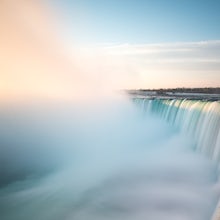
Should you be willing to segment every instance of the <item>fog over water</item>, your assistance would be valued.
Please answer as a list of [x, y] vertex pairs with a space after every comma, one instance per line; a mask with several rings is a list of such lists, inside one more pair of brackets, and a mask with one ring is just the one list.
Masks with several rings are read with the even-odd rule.
[[[213, 86], [218, 82], [216, 74], [219, 42], [198, 43], [190, 43], [178, 45], [124, 45], [84, 50], [72, 45], [62, 31], [67, 24], [62, 21], [59, 10], [55, 13], [46, 1], [24, 0], [0, 0], [0, 55], [1, 59], [0, 68], [0, 220], [144, 220], [209, 220], [220, 196], [220, 185], [218, 181], [216, 165], [206, 157], [193, 151], [194, 143], [188, 137], [158, 118], [146, 112], [145, 114], [126, 97], [119, 95], [111, 95], [111, 91], [115, 89], [139, 87], [141, 85], [160, 86], [158, 80], [169, 83], [176, 77], [167, 77], [170, 70], [175, 70], [171, 57], [167, 60], [166, 54], [170, 54], [170, 48], [174, 53], [177, 70], [181, 69], [178, 63], [182, 53], [186, 53], [189, 64], [202, 50], [201, 63], [206, 59], [205, 67], [198, 65], [207, 82], [207, 70], [211, 68], [210, 76], [214, 76], [210, 82]], [[145, 78], [146, 64], [149, 68], [154, 67], [151, 80], [148, 74]], [[179, 64], [187, 64], [187, 69], [178, 73], [192, 74], [188, 69], [188, 65], [183, 58]], [[180, 75], [176, 75], [178, 82], [185, 83]], [[198, 81], [187, 77], [187, 82]], [[198, 64], [198, 59], [194, 59], [195, 68]], [[167, 80], [162, 80], [160, 72]], [[214, 49], [214, 55], [210, 55]]]
[[0, 213], [2, 220], [21, 220], [26, 219], [53, 220], [78, 220], [125, 219], [140, 220], [144, 219], [155, 220], [206, 220], [210, 219], [219, 197], [219, 187], [215, 165], [203, 156], [193, 152], [193, 143], [187, 137], [154, 116], [143, 114], [127, 97], [118, 96], [110, 98], [71, 103], [50, 101], [14, 104], [1, 106], [1, 162]]

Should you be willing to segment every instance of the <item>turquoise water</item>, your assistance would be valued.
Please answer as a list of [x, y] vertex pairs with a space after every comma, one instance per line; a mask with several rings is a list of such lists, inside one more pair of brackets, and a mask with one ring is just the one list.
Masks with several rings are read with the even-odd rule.
[[[209, 116], [214, 113], [213, 106], [206, 107], [206, 103], [198, 104], [199, 108], [190, 114], [182, 111], [191, 107], [191, 103], [178, 102], [178, 100], [165, 102], [145, 100], [136, 100], [142, 108], [137, 107], [127, 98], [121, 97], [112, 99], [77, 103], [25, 103], [18, 105], [3, 106], [1, 112], [1, 163], [3, 168], [1, 172], [0, 203], [0, 215], [2, 220], [22, 220], [26, 219], [47, 220], [80, 220], [123, 219], [140, 220], [144, 219], [155, 220], [206, 220], [210, 219], [219, 197], [218, 166], [216, 162], [218, 157], [204, 147], [199, 147], [199, 143], [193, 138], [201, 135], [198, 126], [202, 127], [206, 117], [213, 117], [212, 121], [217, 123], [218, 116]], [[207, 122], [209, 126], [206, 132], [214, 132], [211, 124]], [[210, 114], [203, 116], [202, 109], [207, 109]], [[202, 154], [198, 153], [196, 149], [201, 149]], [[206, 137], [205, 141], [213, 140]], [[181, 110], [180, 106], [187, 106]], [[219, 137], [215, 133], [216, 141]]]
[[134, 99], [134, 102], [140, 106], [143, 112], [147, 112], [151, 114], [156, 115], [166, 121], [171, 125], [179, 129], [183, 133], [188, 134], [195, 144], [196, 151], [201, 152], [212, 160], [219, 164], [220, 160], [220, 101], [206, 101], [184, 100], [165, 100], [157, 99], [153, 100], [147, 99]]

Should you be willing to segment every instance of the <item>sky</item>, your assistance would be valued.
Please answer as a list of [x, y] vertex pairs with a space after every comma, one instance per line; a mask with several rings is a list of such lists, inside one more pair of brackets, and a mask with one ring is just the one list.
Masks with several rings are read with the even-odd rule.
[[0, 0], [0, 7], [0, 98], [24, 96], [36, 97], [69, 98], [77, 94], [90, 93], [95, 90], [97, 94], [105, 89], [109, 90], [184, 87], [220, 87], [220, 1], [212, 0], [181, 0], [144, 0], [113, 0], [109, 1], [99, 0], [21, 0], [17, 1], [9, 0]]
[[[57, 0], [51, 2], [62, 14], [66, 24], [61, 28], [63, 37], [69, 45], [73, 42], [77, 45], [88, 48], [92, 47], [91, 55], [89, 59], [94, 63], [98, 60], [102, 65], [96, 65], [98, 70], [102, 70], [102, 76], [112, 82], [113, 87], [132, 88], [136, 89], [141, 88], [159, 88], [182, 87], [215, 87], [220, 86], [220, 12], [220, 0], [183, 0], [113, 0], [109, 1], [97, 0]], [[102, 51], [100, 56], [100, 48], [104, 49], [104, 56]], [[99, 50], [99, 56], [97, 56], [97, 47]]]
[[83, 43], [121, 43], [140, 44], [153, 43], [176, 42], [180, 42], [203, 41], [220, 39], [220, 30], [219, 26], [220, 20], [220, 0], [132, 0], [61, 0], [55, 0], [50, 3], [58, 7], [65, 12], [64, 13], [67, 19], [69, 19], [70, 31], [73, 33], [76, 40]]

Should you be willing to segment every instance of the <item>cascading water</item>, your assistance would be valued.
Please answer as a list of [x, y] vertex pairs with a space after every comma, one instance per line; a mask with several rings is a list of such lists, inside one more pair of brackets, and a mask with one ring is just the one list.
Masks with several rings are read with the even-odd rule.
[[[133, 98], [134, 102], [140, 106], [141, 106], [143, 113], [147, 112], [158, 116], [177, 128], [184, 133], [189, 135], [195, 144], [195, 150], [202, 153], [213, 161], [219, 166], [220, 162], [220, 102], [218, 101], [189, 100], [185, 99], [181, 100], [175, 99], [169, 100], [171, 99], [157, 99], [137, 98]], [[213, 215], [212, 220], [220, 220], [220, 200]]]
[[[126, 98], [115, 98], [107, 100], [91, 101], [87, 103], [35, 103], [1, 107], [0, 155], [2, 164], [0, 188], [0, 214], [1, 220], [22, 220], [26, 219], [39, 220], [124, 220], [178, 220], [210, 220], [220, 195], [216, 167], [210, 160], [195, 152], [191, 149], [193, 142], [184, 134], [156, 117], [152, 117], [152, 113], [157, 113], [178, 128], [182, 124], [184, 129], [194, 126], [191, 130], [198, 136], [202, 136], [195, 126], [200, 126], [204, 123], [208, 124], [210, 134], [213, 128], [205, 118], [209, 116], [212, 123], [217, 122], [217, 117], [193, 112], [189, 113], [184, 107], [178, 110], [178, 106], [193, 107], [193, 102], [183, 101], [167, 101], [140, 99], [134, 100], [143, 106], [144, 119], [137, 108]], [[209, 104], [199, 105], [194, 102], [200, 108], [214, 111], [216, 105]], [[205, 141], [211, 141], [206, 135]], [[190, 122], [192, 117], [196, 124]], [[213, 158], [213, 154], [208, 151]]]
[[150, 112], [157, 115], [165, 120], [170, 124], [178, 128], [182, 131], [188, 134], [194, 141], [196, 150], [203, 153], [214, 161], [220, 164], [220, 102], [216, 101], [211, 102], [211, 101], [179, 100], [172, 99], [174, 100], [153, 99], [155, 100], [136, 98], [138, 99], [134, 99], [135, 103], [141, 105], [144, 112]]

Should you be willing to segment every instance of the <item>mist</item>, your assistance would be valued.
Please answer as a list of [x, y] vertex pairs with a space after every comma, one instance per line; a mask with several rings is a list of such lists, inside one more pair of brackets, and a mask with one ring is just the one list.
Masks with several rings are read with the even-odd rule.
[[210, 219], [218, 197], [217, 171], [214, 164], [204, 157], [193, 152], [192, 143], [185, 136], [158, 119], [150, 115], [143, 115], [125, 96], [119, 95], [114, 97], [97, 101], [71, 103], [63, 102], [44, 102], [26, 103], [2, 106], [1, 117], [5, 123], [1, 123], [1, 168], [0, 209], [1, 219], [7, 220], [16, 219], [88, 219], [151, 219], [158, 220], [166, 219], [201, 220]]
[[68, 46], [60, 34], [58, 26], [62, 24], [60, 14], [53, 11], [40, 1], [22, 1], [1, 0], [0, 5], [1, 30], [0, 41], [1, 52], [0, 75], [0, 220], [22, 220], [26, 219], [41, 220], [84, 220], [131, 219], [140, 220], [144, 219], [161, 220], [206, 220], [210, 219], [219, 197], [219, 185], [216, 165], [203, 156], [195, 153], [193, 149], [193, 142], [185, 135], [149, 113], [143, 114], [125, 94], [112, 92], [122, 84], [125, 88], [136, 79], [132, 73], [127, 79], [127, 68], [134, 67], [124, 58], [112, 57], [108, 52], [101, 50], [96, 53], [92, 50], [85, 55], [73, 46], [70, 53]]

